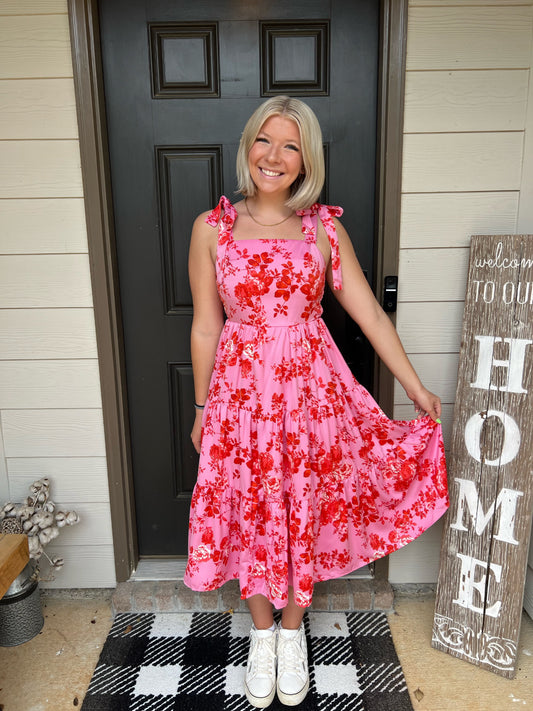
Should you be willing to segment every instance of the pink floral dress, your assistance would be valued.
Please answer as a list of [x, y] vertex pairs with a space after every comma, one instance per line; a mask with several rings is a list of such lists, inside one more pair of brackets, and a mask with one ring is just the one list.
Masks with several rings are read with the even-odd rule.
[[445, 462], [441, 428], [428, 417], [411, 421], [391, 421], [350, 371], [321, 318], [326, 266], [316, 243], [317, 222], [320, 217], [330, 241], [335, 289], [343, 288], [337, 238], [332, 217], [342, 215], [342, 209], [317, 204], [301, 214], [303, 239], [233, 239], [232, 228], [238, 213], [224, 196], [206, 221], [219, 228], [216, 271], [218, 289], [227, 317], [217, 351], [204, 418], [198, 478], [192, 500], [189, 533], [189, 556], [184, 582], [194, 590], [214, 590], [230, 579], [239, 578], [242, 598], [262, 593], [278, 608], [287, 605], [289, 584], [293, 586], [297, 605], [310, 606], [315, 582], [342, 576], [411, 542], [445, 513], [448, 505]]

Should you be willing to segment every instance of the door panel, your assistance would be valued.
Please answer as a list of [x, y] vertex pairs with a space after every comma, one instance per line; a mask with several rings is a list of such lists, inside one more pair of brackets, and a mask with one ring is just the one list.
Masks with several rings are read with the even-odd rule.
[[[235, 161], [239, 139], [246, 120], [265, 96], [282, 93], [300, 96], [315, 110], [323, 128], [327, 173], [323, 201], [333, 200], [345, 208], [344, 220], [364, 269], [372, 275], [374, 228], [379, 5], [378, 0], [316, 0], [288, 3], [277, 0], [244, 4], [212, 0], [192, 3], [172, 0], [102, 0], [100, 6], [102, 43], [120, 288], [122, 304], [138, 532], [141, 555], [186, 555], [188, 507], [196, 475], [197, 457], [188, 437], [194, 416], [189, 340], [192, 309], [187, 273], [187, 254], [192, 222], [197, 214], [214, 206], [221, 192], [236, 200]], [[372, 356], [357, 327], [329, 295], [325, 299], [325, 320], [359, 381], [370, 384]]]

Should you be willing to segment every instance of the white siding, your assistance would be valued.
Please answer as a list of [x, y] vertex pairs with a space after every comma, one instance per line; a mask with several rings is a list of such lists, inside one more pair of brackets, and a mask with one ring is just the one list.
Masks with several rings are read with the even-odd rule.
[[22, 500], [33, 480], [47, 475], [52, 482], [52, 498], [62, 507], [79, 511], [81, 523], [64, 531], [49, 550], [65, 557], [65, 567], [47, 587], [106, 587], [115, 585], [113, 549], [100, 389], [83, 198], [66, 0], [0, 0], [0, 500]]
[[87, 253], [87, 239], [85, 222], [84, 203], [82, 198], [65, 200], [61, 198], [44, 199], [32, 198], [28, 199], [19, 198], [15, 199], [3, 199], [0, 214], [0, 227], [2, 254], [6, 254]]
[[[441, 395], [443, 402], [443, 430], [446, 444], [451, 435], [470, 237], [474, 234], [501, 234], [533, 231], [533, 93], [531, 78], [533, 35], [533, 3], [529, 0], [510, 2], [494, 0], [411, 0], [409, 9], [400, 246], [398, 329], [408, 354], [424, 382]], [[441, 528], [438, 524], [418, 541], [390, 557], [390, 578], [393, 583], [433, 583], [437, 580]], [[401, 388], [395, 387], [395, 417], [412, 417], [413, 410]]]

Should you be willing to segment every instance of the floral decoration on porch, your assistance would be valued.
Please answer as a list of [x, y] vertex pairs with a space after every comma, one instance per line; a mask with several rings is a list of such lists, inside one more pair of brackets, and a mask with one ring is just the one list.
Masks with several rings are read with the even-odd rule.
[[65, 511], [57, 509], [57, 505], [50, 498], [50, 482], [48, 478], [41, 478], [29, 486], [30, 495], [19, 504], [10, 502], [4, 504], [0, 509], [0, 533], [25, 533], [28, 537], [30, 559], [36, 560], [36, 573], [39, 574], [40, 560], [43, 555], [54, 571], [60, 570], [64, 564], [63, 558], [56, 556], [49, 557], [45, 551], [45, 547], [53, 540], [58, 537], [61, 528], [79, 523], [81, 517], [74, 511]]

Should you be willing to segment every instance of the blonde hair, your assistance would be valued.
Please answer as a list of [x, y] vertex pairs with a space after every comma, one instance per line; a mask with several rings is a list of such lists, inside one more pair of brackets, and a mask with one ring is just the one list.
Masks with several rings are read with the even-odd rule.
[[258, 107], [248, 120], [242, 134], [237, 155], [236, 168], [238, 183], [238, 191], [245, 197], [253, 197], [257, 191], [248, 167], [248, 155], [264, 123], [272, 116], [281, 116], [294, 121], [299, 128], [304, 169], [305, 173], [297, 178], [291, 186], [291, 194], [286, 206], [294, 210], [308, 208], [318, 199], [325, 179], [325, 171], [321, 129], [317, 117], [308, 105], [301, 101], [287, 96], [276, 96], [270, 98]]

